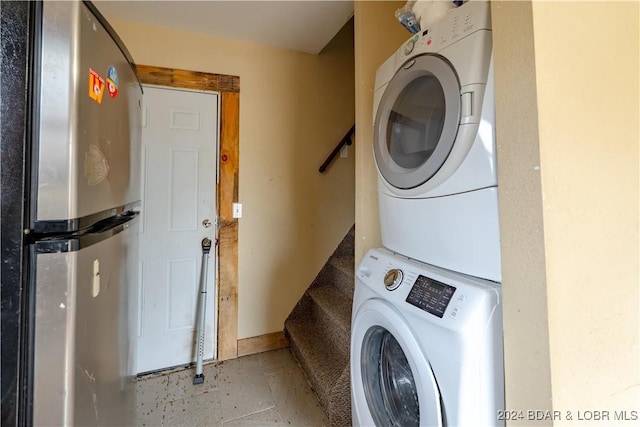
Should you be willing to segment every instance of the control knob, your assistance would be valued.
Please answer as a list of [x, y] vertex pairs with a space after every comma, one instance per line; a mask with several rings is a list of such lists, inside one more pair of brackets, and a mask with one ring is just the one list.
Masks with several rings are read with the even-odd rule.
[[402, 282], [403, 276], [403, 272], [399, 269], [391, 269], [385, 274], [384, 281], [385, 286], [387, 290], [392, 291], [398, 288]]
[[405, 55], [409, 55], [414, 49], [415, 45], [415, 41], [412, 39], [408, 41], [404, 47], [404, 53]]

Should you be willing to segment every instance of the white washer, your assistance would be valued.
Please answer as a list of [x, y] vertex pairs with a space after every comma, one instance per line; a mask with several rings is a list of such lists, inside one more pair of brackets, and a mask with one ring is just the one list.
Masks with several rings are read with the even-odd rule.
[[379, 180], [379, 201], [382, 243], [385, 247], [414, 259], [455, 271], [499, 282], [501, 277], [497, 182], [494, 128], [494, 99], [490, 8], [488, 2], [472, 0], [451, 11], [433, 26], [412, 37], [377, 70], [374, 100], [374, 148]]
[[503, 426], [498, 411], [504, 410], [504, 390], [501, 291], [500, 286], [492, 282], [454, 273], [396, 255], [385, 249], [374, 249], [367, 253], [355, 272], [357, 276], [352, 316], [351, 359], [352, 416], [354, 426]]

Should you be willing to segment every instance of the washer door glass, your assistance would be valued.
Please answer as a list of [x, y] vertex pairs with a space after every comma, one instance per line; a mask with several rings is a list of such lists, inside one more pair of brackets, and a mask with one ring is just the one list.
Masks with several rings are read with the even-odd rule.
[[366, 332], [362, 346], [362, 357], [361, 370], [366, 400], [376, 426], [420, 426], [420, 414], [416, 384], [408, 361], [399, 343], [389, 331], [379, 326], [374, 326]]
[[393, 186], [404, 189], [414, 188], [424, 183], [436, 173], [446, 160], [454, 144], [460, 118], [460, 89], [457, 77], [448, 62], [438, 56], [424, 55], [408, 62], [393, 76], [382, 97], [377, 111], [374, 133], [374, 150], [379, 170], [385, 179]]

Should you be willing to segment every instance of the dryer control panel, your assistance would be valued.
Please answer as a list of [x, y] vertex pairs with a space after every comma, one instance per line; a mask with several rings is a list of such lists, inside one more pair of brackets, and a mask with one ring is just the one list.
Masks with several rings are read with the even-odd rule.
[[418, 33], [412, 36], [395, 53], [396, 67], [405, 61], [407, 57], [425, 53], [434, 53], [446, 48], [456, 42], [478, 31], [483, 30], [491, 31], [490, 4], [485, 1], [473, 1], [451, 10], [441, 19], [428, 28], [424, 28]]

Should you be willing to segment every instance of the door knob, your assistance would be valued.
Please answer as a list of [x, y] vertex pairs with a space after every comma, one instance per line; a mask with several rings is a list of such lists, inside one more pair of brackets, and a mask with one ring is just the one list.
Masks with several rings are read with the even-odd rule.
[[210, 228], [212, 225], [211, 221], [208, 219], [206, 219], [202, 221], [202, 224], [204, 228]]

